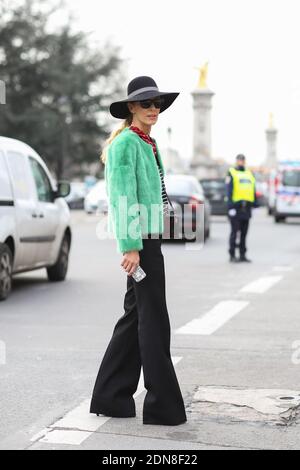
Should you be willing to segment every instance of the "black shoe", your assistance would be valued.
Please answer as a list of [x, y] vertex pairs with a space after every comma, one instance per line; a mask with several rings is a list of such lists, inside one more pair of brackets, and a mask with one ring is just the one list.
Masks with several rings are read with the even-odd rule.
[[244, 255], [240, 257], [240, 262], [245, 262], [249, 263], [253, 262], [249, 259]]
[[238, 263], [239, 261], [239, 259], [234, 256], [231, 256], [230, 258], [230, 262], [233, 263]]

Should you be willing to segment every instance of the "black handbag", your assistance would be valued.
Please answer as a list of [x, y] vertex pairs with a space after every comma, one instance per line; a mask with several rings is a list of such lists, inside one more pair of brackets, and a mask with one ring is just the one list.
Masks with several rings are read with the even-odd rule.
[[167, 213], [164, 212], [164, 226], [166, 227], [167, 224], [170, 224], [170, 228], [167, 239], [168, 238], [173, 239], [175, 239], [175, 234], [178, 230], [179, 217], [176, 214], [175, 210], [171, 201], [167, 193], [166, 194], [167, 198], [170, 205]]

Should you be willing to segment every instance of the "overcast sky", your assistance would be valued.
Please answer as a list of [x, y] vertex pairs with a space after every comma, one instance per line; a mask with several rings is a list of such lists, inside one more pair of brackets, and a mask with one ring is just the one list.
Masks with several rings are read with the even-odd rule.
[[[67, 0], [71, 10], [78, 16], [78, 26], [85, 30], [94, 31], [94, 38], [103, 41], [109, 37], [115, 45], [122, 45], [122, 57], [130, 59], [128, 63], [128, 81], [138, 75], [149, 75], [153, 77], [162, 91], [179, 91], [180, 95], [169, 110], [163, 113], [150, 133], [157, 139], [160, 147], [167, 145], [167, 126], [172, 128], [172, 145], [178, 149], [183, 158], [191, 159], [192, 153], [193, 116], [191, 92], [197, 85], [199, 73], [195, 68], [209, 60], [208, 86], [216, 93], [213, 99], [212, 124], [213, 156], [231, 161], [237, 153], [245, 153], [250, 164], [257, 164], [263, 161], [266, 153], [265, 130], [268, 124], [268, 114], [272, 111], [275, 117], [275, 124], [279, 131], [278, 140], [278, 153], [281, 158], [300, 158], [300, 68], [299, 47], [300, 43], [299, 12], [299, 0], [188, 0], [184, 1], [170, 0], [154, 0], [150, 2], [138, 0], [104, 0]], [[124, 99], [127, 93], [126, 83], [124, 87]]]

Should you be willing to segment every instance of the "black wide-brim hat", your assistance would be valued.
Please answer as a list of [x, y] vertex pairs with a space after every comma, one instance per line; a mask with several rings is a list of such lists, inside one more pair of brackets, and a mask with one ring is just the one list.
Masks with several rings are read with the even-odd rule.
[[163, 92], [159, 90], [155, 81], [151, 77], [147, 76], [139, 76], [130, 81], [127, 87], [127, 98], [116, 102], [114, 102], [110, 105], [109, 110], [113, 117], [124, 119], [128, 117], [130, 113], [127, 104], [128, 102], [139, 101], [145, 100], [158, 97], [164, 97], [164, 103], [160, 109], [160, 113], [161, 113], [170, 107], [179, 94], [179, 92]]

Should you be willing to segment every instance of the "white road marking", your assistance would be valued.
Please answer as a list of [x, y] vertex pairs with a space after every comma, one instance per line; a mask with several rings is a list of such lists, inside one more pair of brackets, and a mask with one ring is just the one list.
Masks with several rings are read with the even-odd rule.
[[[94, 414], [89, 413], [90, 399], [85, 399], [79, 406], [67, 413], [64, 417], [35, 435], [31, 439], [32, 442], [37, 442], [57, 444], [80, 445], [98, 429], [112, 418], [107, 416], [102, 415], [98, 416]], [[141, 369], [141, 373], [137, 389], [134, 395], [134, 399], [145, 390], [144, 385], [143, 369]], [[183, 358], [176, 356], [171, 358], [174, 366]]]
[[283, 279], [283, 276], [271, 276], [267, 277], [263, 277], [247, 285], [239, 291], [242, 293], [248, 293], [263, 294], [276, 284]]
[[90, 399], [86, 399], [78, 407], [72, 410], [68, 413], [61, 419], [56, 422], [49, 427], [52, 428], [59, 428], [88, 431], [94, 432], [102, 425], [109, 420], [109, 417], [102, 416], [98, 417], [94, 414], [89, 413]]
[[42, 439], [39, 442], [55, 444], [79, 445], [93, 433], [88, 432], [69, 430], [54, 430], [50, 432]]
[[274, 268], [273, 266], [273, 271], [276, 272], [290, 272], [294, 270], [295, 269], [291, 266], [275, 266]]
[[227, 301], [223, 301], [218, 304], [201, 318], [195, 319], [175, 331], [175, 334], [198, 335], [210, 335], [216, 331], [232, 318], [239, 313], [249, 305], [249, 302], [245, 301], [238, 301], [231, 300]]
[[30, 440], [32, 442], [38, 441], [39, 440], [47, 434], [51, 429], [50, 428], [46, 428], [44, 429], [33, 436]]

